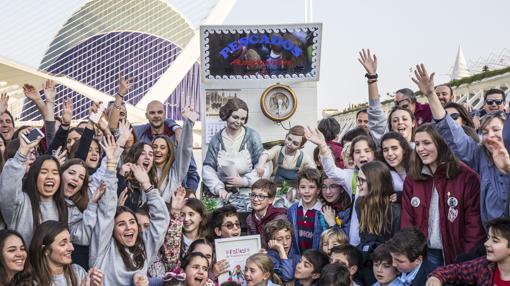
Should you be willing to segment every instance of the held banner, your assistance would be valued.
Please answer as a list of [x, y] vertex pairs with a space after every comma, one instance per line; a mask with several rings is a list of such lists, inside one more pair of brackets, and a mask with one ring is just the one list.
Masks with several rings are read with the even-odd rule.
[[231, 26], [201, 26], [201, 42], [202, 56], [201, 61], [204, 80], [217, 79], [266, 79], [299, 78], [313, 80], [318, 80], [318, 76], [320, 57], [320, 47], [322, 24], [297, 24], [293, 25]]
[[230, 267], [228, 272], [223, 274], [218, 277], [218, 283], [220, 284], [227, 281], [231, 281], [236, 282], [242, 285], [244, 281], [244, 271], [246, 259], [252, 255], [258, 253], [261, 247], [260, 235], [254, 235], [250, 236], [245, 236], [220, 239], [215, 239], [215, 245], [217, 260], [218, 261], [225, 259], [229, 262]]

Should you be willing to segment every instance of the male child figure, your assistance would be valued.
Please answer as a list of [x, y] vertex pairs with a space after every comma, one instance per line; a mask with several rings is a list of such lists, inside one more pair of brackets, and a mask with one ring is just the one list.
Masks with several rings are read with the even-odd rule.
[[488, 236], [485, 245], [487, 255], [476, 259], [459, 264], [453, 264], [443, 267], [438, 268], [432, 272], [427, 282], [426, 286], [439, 286], [445, 284], [477, 285], [486, 286], [492, 285], [499, 286], [510, 285], [510, 218], [506, 217], [502, 218], [497, 218], [488, 222]]
[[284, 282], [290, 282], [294, 280], [294, 275], [297, 264], [300, 260], [301, 256], [295, 253], [292, 253], [291, 249], [293, 233], [293, 228], [291, 223], [286, 219], [279, 219], [268, 222], [265, 226], [265, 236], [267, 240], [268, 250], [267, 254], [271, 257], [275, 271]]
[[309, 249], [320, 250], [320, 237], [323, 231], [328, 228], [322, 213], [322, 205], [318, 198], [320, 193], [321, 179], [321, 175], [317, 169], [306, 168], [298, 173], [298, 191], [301, 198], [298, 202], [293, 204], [288, 210], [288, 217], [293, 226], [294, 232], [292, 247], [293, 253], [302, 254], [305, 250]]
[[309, 250], [304, 251], [298, 264], [296, 268], [295, 275], [295, 285], [304, 286], [319, 286], [318, 282], [321, 277], [321, 271], [328, 263], [328, 256], [321, 251], [317, 250], [313, 250], [309, 249]]
[[372, 262], [373, 266], [372, 267], [373, 273], [377, 282], [371, 286], [401, 286], [405, 285], [398, 279], [398, 270], [393, 266], [392, 259], [389, 249], [386, 244], [381, 244], [375, 249], [371, 255]]
[[252, 211], [248, 216], [246, 220], [247, 226], [247, 233], [250, 235], [260, 234], [263, 249], [267, 247], [264, 228], [267, 223], [273, 220], [282, 219], [287, 219], [287, 210], [283, 208], [276, 208], [272, 206], [274, 200], [276, 195], [276, 184], [270, 180], [264, 179], [260, 179], [252, 185], [250, 196]]
[[212, 232], [210, 233], [213, 238], [228, 238], [233, 237], [240, 236], [241, 232], [241, 228], [240, 223], [239, 216], [236, 209], [233, 205], [227, 205], [213, 211], [211, 215], [211, 222], [210, 220]]
[[349, 272], [350, 276], [351, 284], [352, 286], [361, 285], [359, 277], [357, 277], [358, 269], [359, 271], [359, 266], [362, 260], [362, 255], [360, 251], [355, 247], [349, 244], [343, 244], [345, 245], [336, 246], [331, 249], [330, 258], [330, 263], [339, 263], [345, 266]]
[[398, 279], [405, 285], [418, 286], [424, 286], [427, 280], [427, 276], [432, 270], [432, 266], [428, 264], [426, 259], [427, 249], [427, 241], [425, 236], [415, 227], [409, 227], [403, 229], [395, 234], [391, 239], [386, 242], [388, 248], [392, 257], [393, 265], [398, 271], [402, 273]]
[[278, 145], [273, 147], [269, 150], [264, 151], [260, 157], [257, 166], [257, 173], [261, 178], [264, 173], [264, 166], [267, 160], [272, 160], [274, 181], [278, 183], [285, 181], [292, 183], [296, 182], [298, 178], [298, 171], [302, 170], [305, 168], [317, 168], [312, 158], [309, 157], [302, 149], [307, 140], [304, 135], [304, 126], [296, 125], [291, 128], [285, 138], [284, 145], [282, 146]]

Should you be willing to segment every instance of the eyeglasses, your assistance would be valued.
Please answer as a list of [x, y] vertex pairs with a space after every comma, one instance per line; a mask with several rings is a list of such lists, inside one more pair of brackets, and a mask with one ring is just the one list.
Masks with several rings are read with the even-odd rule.
[[336, 191], [341, 189], [341, 186], [337, 184], [332, 184], [330, 185], [322, 185], [321, 188], [323, 191], [329, 190], [327, 189], [331, 190]]
[[450, 117], [454, 120], [458, 120], [456, 119], [460, 118], [460, 114], [458, 113], [452, 113], [451, 115], [450, 113]]
[[253, 193], [249, 193], [250, 199], [255, 200], [261, 200], [261, 201], [266, 199], [270, 197], [266, 195], [261, 195]]
[[233, 227], [237, 228], [240, 228], [240, 223], [238, 222], [235, 223], [229, 222], [220, 226], [225, 227], [229, 230], [231, 230], [235, 228]]
[[358, 176], [356, 179], [356, 183], [358, 187], [359, 186], [364, 185], [362, 184], [368, 181], [364, 178], [362, 178]]
[[499, 106], [500, 105], [505, 102], [504, 101], [503, 99], [488, 99], [484, 102], [488, 105], [493, 105], [494, 103]]

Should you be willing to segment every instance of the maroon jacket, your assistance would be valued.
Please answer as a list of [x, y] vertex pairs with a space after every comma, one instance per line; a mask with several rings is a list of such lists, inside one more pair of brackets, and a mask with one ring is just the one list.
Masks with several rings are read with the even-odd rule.
[[438, 278], [443, 284], [453, 284], [489, 286], [493, 285], [494, 275], [496, 268], [496, 264], [487, 260], [485, 256], [470, 261], [459, 264], [453, 264], [438, 268], [431, 273], [431, 276]]
[[334, 157], [335, 163], [335, 165], [339, 168], [345, 168], [343, 160], [342, 155], [343, 146], [339, 143], [334, 141], [328, 141], [327, 144], [331, 150], [332, 153]]
[[416, 102], [416, 105], [414, 115], [418, 126], [423, 125], [421, 124], [432, 122], [432, 115], [431, 110], [429, 104]]
[[[439, 197], [438, 201], [440, 214], [441, 236], [445, 261], [446, 265], [454, 262], [457, 255], [468, 252], [483, 240], [485, 236], [480, 217], [480, 181], [477, 173], [461, 162], [459, 174], [454, 178], [446, 179], [446, 164], [441, 164], [437, 169], [433, 177], [429, 176], [426, 181], [414, 181], [409, 175], [405, 178], [401, 214], [401, 228], [415, 226], [419, 229], [428, 237], [429, 208], [433, 186], [436, 187]], [[456, 205], [453, 209], [448, 203]]]
[[265, 216], [260, 220], [256, 218], [254, 209], [246, 218], [247, 226], [247, 231], [249, 235], [253, 235], [260, 234], [261, 238], [261, 242], [263, 249], [266, 245], [265, 232], [264, 230], [265, 224], [272, 220], [281, 219], [288, 219], [287, 214], [287, 210], [283, 208], [276, 208], [270, 205], [267, 211]]

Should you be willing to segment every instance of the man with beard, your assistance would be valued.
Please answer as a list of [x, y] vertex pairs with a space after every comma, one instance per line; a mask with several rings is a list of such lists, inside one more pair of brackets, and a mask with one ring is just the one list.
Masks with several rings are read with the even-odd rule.
[[456, 101], [455, 100], [455, 97], [453, 93], [453, 91], [451, 87], [447, 85], [440, 85], [435, 88], [435, 92], [440, 101], [443, 106], [444, 107], [447, 103]]
[[[145, 114], [149, 123], [136, 126], [133, 127], [137, 138], [140, 142], [151, 144], [154, 137], [158, 135], [166, 135], [175, 140], [178, 144], [182, 128], [174, 120], [166, 118], [166, 113], [165, 108], [162, 102], [155, 100], [148, 103]], [[184, 187], [193, 191], [193, 192], [197, 190], [200, 179], [197, 169], [196, 163], [193, 157], [192, 157], [185, 182], [182, 183]]]

